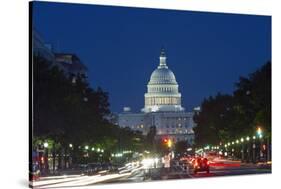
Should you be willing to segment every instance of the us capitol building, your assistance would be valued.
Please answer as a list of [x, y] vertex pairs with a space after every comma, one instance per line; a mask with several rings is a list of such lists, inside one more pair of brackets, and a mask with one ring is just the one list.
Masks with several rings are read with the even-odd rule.
[[163, 48], [160, 55], [160, 61], [159, 66], [155, 69], [151, 75], [150, 80], [147, 85], [147, 93], [144, 94], [145, 104], [144, 108], [138, 113], [132, 113], [129, 107], [124, 107], [124, 111], [118, 115], [118, 125], [121, 127], [128, 127], [134, 130], [139, 130], [145, 135], [148, 133], [151, 126], [156, 126], [156, 139], [163, 138], [170, 138], [173, 142], [182, 141], [186, 141], [190, 144], [192, 144], [194, 140], [194, 135], [193, 128], [195, 124], [193, 121], [193, 116], [195, 112], [186, 112], [184, 108], [181, 105], [181, 93], [179, 93], [179, 86], [177, 82], [174, 74], [168, 67], [166, 61], [166, 56]]

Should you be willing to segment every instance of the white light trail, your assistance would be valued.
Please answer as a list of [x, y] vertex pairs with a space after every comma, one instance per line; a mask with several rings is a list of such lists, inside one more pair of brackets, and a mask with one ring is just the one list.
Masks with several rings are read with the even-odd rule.
[[76, 181], [72, 181], [63, 183], [54, 184], [46, 186], [38, 187], [36, 187], [42, 189], [45, 188], [51, 188], [64, 187], [81, 186], [86, 186], [92, 184], [99, 183], [97, 182], [102, 182], [107, 180], [119, 178], [130, 175], [132, 173], [125, 173], [123, 174], [113, 174], [101, 176], [102, 175], [88, 176], [80, 179]]
[[54, 184], [60, 182], [66, 182], [70, 181], [79, 180], [84, 178], [88, 176], [81, 176], [79, 177], [73, 177], [69, 178], [55, 179], [56, 178], [49, 180], [44, 180], [40, 181], [40, 180], [32, 182], [32, 184], [30, 184], [34, 187], [45, 185]]

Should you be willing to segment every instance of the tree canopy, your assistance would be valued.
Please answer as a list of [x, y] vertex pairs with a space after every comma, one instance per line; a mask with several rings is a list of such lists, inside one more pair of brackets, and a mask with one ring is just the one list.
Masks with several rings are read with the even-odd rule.
[[138, 150], [143, 147], [139, 144], [142, 139], [142, 135], [127, 128], [121, 128], [112, 124], [105, 118], [110, 112], [108, 99], [110, 95], [99, 87], [96, 90], [90, 87], [87, 81], [83, 76], [77, 75], [74, 83], [72, 77], [67, 75], [60, 69], [41, 57], [36, 56], [33, 60], [33, 133], [33, 139], [39, 141], [47, 140], [51, 141], [62, 149], [67, 149], [70, 143], [74, 146], [74, 152], [79, 151], [78, 147], [85, 145], [92, 145], [100, 147], [104, 149], [108, 152], [112, 152], [120, 150]]
[[268, 62], [257, 70], [246, 77], [240, 77], [238, 82], [235, 85], [235, 89], [233, 94], [223, 94], [219, 93], [215, 96], [211, 96], [203, 101], [201, 105], [201, 112], [194, 117], [194, 120], [197, 125], [194, 129], [195, 133], [195, 139], [196, 145], [217, 144], [220, 142], [233, 139], [240, 136], [252, 134], [256, 131], [257, 127], [262, 127], [265, 132], [269, 135], [271, 134], [271, 62]]

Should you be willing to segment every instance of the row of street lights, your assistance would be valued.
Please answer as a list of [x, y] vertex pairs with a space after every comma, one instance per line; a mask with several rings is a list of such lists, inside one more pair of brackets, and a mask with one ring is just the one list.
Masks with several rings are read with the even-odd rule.
[[[99, 153], [103, 153], [104, 151], [105, 150], [101, 148], [97, 148], [93, 147], [92, 146], [91, 151], [95, 151]], [[83, 148], [87, 151], [89, 150], [89, 146], [87, 145]]]
[[[251, 138], [249, 136], [245, 137], [243, 139], [243, 137], [239, 140], [240, 139], [233, 140], [235, 141], [225, 143], [224, 146], [226, 148], [231, 145], [242, 143], [246, 140], [246, 141], [250, 141]], [[259, 127], [257, 129], [257, 135], [259, 139], [262, 139], [263, 137], [262, 129]], [[252, 139], [255, 140], [256, 138], [255, 134], [253, 137], [252, 135]]]
[[[241, 154], [241, 160], [243, 161], [247, 159], [248, 162], [251, 158], [251, 153], [250, 153], [252, 150], [252, 161], [255, 162], [256, 160], [256, 140], [258, 137], [259, 141], [258, 141], [260, 145], [258, 147], [259, 151], [258, 158], [260, 158], [264, 156], [263, 150], [264, 152], [267, 147], [267, 153], [266, 158], [268, 162], [270, 159], [269, 138], [267, 138], [267, 145], [263, 144], [263, 132], [261, 128], [262, 127], [258, 127], [256, 133], [256, 135], [252, 136], [253, 137], [248, 136], [228, 142], [224, 143], [225, 144], [220, 143], [220, 145], [212, 146], [205, 146], [205, 147], [198, 150], [196, 151], [201, 152], [202, 152], [203, 148], [205, 150], [218, 150], [219, 154], [223, 154], [227, 157], [230, 153], [233, 157], [240, 156]], [[237, 154], [237, 149], [240, 145], [241, 148], [239, 153], [239, 148]], [[252, 141], [252, 148], [251, 150], [251, 145], [250, 141]], [[246, 158], [245, 157], [245, 149], [246, 151]]]

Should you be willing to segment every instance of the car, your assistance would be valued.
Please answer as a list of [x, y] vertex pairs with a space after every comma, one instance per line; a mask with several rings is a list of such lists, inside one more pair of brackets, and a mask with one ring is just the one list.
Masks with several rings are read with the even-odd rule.
[[207, 171], [205, 172], [209, 173], [209, 162], [207, 158], [203, 158], [199, 157], [195, 159], [193, 163], [194, 174], [197, 174], [197, 172]]

